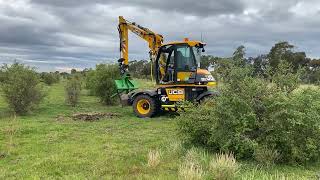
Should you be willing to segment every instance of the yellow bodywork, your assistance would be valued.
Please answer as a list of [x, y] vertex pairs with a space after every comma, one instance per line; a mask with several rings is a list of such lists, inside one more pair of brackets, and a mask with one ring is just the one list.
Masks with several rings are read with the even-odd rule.
[[194, 72], [177, 72], [177, 81], [180, 82], [184, 82], [188, 81], [190, 77], [193, 73]]
[[185, 95], [184, 88], [167, 88], [166, 91], [167, 95], [169, 99], [169, 101], [183, 101], [185, 99]]
[[167, 45], [180, 44], [186, 44], [186, 42], [189, 46], [193, 47], [200, 44], [206, 44], [200, 41], [191, 41], [186, 39], [185, 41], [175, 41], [163, 44], [163, 45]]

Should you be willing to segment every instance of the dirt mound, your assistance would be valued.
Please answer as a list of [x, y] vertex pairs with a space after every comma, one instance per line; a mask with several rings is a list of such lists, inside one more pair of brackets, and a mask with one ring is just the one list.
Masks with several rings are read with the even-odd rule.
[[72, 119], [75, 120], [90, 121], [94, 121], [99, 120], [103, 118], [111, 118], [118, 117], [119, 115], [115, 113], [109, 113], [111, 112], [106, 113], [100, 112], [93, 112], [91, 113], [76, 113], [71, 116]]

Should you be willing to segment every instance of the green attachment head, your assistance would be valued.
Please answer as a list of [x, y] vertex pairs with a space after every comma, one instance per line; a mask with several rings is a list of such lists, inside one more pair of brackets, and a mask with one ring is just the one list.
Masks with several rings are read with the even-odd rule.
[[118, 94], [125, 92], [123, 93], [129, 93], [131, 91], [139, 88], [138, 83], [136, 81], [132, 80], [129, 74], [124, 74], [121, 79], [115, 80], [115, 82]]

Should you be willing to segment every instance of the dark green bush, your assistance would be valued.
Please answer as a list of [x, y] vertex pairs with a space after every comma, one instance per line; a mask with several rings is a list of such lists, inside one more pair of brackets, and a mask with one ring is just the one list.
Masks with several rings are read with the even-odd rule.
[[48, 85], [51, 85], [55, 83], [58, 83], [60, 79], [60, 75], [59, 74], [51, 73], [44, 72], [40, 74], [41, 81]]
[[86, 81], [86, 88], [88, 88], [91, 94], [95, 95], [99, 97], [102, 103], [109, 105], [114, 104], [116, 100], [116, 97], [112, 98], [111, 96], [116, 93], [116, 89], [115, 85], [114, 80], [120, 78], [120, 75], [119, 70], [117, 65], [100, 64], [96, 66], [96, 70], [92, 70], [91, 72], [87, 74]]
[[79, 79], [75, 77], [69, 78], [65, 86], [65, 99], [66, 103], [67, 103], [74, 107], [76, 106], [79, 100], [81, 89], [81, 81], [79, 81]]
[[267, 99], [264, 103], [266, 110], [263, 120], [260, 124], [261, 134], [259, 141], [260, 143], [276, 150], [280, 153], [280, 161], [285, 162], [297, 162], [302, 163], [319, 159], [320, 155], [320, 93], [319, 89], [309, 89], [298, 90], [289, 94], [281, 93], [277, 93]]
[[35, 70], [27, 66], [17, 63], [15, 63], [10, 66], [6, 65], [1, 67], [2, 75], [2, 90], [5, 98], [10, 108], [18, 114], [24, 114], [28, 112], [34, 108], [44, 97], [44, 93], [40, 84], [40, 80]]
[[[295, 162], [302, 163], [320, 158], [320, 93], [319, 89], [315, 90], [309, 89], [302, 90], [298, 89], [293, 91], [293, 88], [282, 88], [285, 87], [297, 87], [294, 85], [288, 84], [284, 86], [280, 83], [271, 83], [264, 79], [251, 77], [251, 69], [247, 68], [233, 67], [220, 90], [220, 96], [213, 99], [203, 105], [196, 108], [189, 109], [186, 113], [182, 113], [178, 120], [178, 127], [183, 139], [194, 144], [203, 146], [215, 151], [230, 152], [234, 152], [237, 158], [254, 158], [254, 153], [257, 148], [262, 147], [269, 147], [279, 153], [279, 162]], [[282, 81], [286, 76], [277, 75], [277, 82]], [[294, 84], [297, 81], [289, 81]]]

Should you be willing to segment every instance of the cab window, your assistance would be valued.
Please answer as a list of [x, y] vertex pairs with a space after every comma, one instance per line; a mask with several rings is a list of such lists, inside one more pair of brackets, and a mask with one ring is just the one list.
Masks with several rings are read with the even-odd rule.
[[187, 46], [177, 46], [176, 51], [176, 58], [177, 66], [176, 66], [178, 71], [195, 71], [197, 67], [197, 64], [195, 59], [194, 58], [193, 53], [191, 47]]

